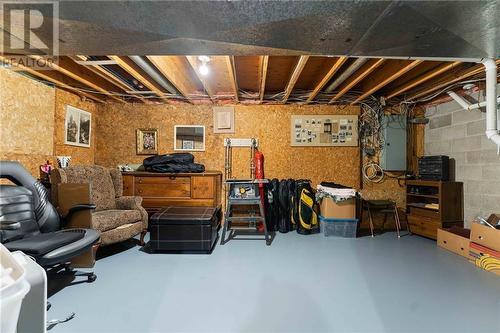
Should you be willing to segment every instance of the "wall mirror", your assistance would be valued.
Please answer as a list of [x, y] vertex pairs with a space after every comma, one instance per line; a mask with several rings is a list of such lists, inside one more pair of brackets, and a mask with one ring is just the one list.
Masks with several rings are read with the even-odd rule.
[[175, 125], [174, 128], [174, 150], [179, 151], [205, 151], [205, 126], [197, 125]]

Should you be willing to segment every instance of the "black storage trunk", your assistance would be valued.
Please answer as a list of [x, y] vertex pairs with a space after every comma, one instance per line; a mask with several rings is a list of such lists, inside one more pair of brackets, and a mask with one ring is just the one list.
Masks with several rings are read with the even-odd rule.
[[217, 240], [220, 217], [220, 209], [216, 207], [179, 207], [170, 206], [165, 208], [151, 216], [149, 220], [150, 234], [150, 241], [149, 243], [151, 251], [156, 252], [189, 253], [211, 253], [212, 250]]
[[424, 180], [448, 181], [450, 172], [449, 161], [449, 156], [435, 155], [437, 156], [427, 156], [421, 157], [418, 161], [419, 178]]

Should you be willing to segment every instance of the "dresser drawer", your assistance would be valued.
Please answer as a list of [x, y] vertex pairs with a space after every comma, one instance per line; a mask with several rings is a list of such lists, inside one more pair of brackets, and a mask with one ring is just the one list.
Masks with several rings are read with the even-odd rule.
[[409, 212], [411, 215], [415, 215], [432, 218], [439, 219], [439, 212], [434, 210], [421, 208], [415, 207], [409, 207]]
[[410, 225], [410, 229], [411, 233], [419, 235], [433, 239], [437, 240], [437, 230], [439, 229], [434, 229], [426, 226], [418, 225]]
[[162, 177], [156, 176], [158, 177], [135, 177], [135, 183], [138, 184], [170, 184], [168, 185], [175, 184], [190, 184], [191, 182], [191, 177], [179, 176], [181, 177], [175, 176], [168, 176]]
[[431, 238], [436, 239], [437, 237], [437, 230], [442, 227], [442, 223], [437, 220], [427, 217], [422, 216], [408, 215], [407, 217], [411, 232], [417, 234]]
[[220, 205], [221, 187], [221, 172], [208, 171], [200, 174], [178, 173], [127, 172], [129, 173], [123, 173], [123, 180], [124, 192], [128, 195], [137, 195], [143, 198], [142, 206], [146, 209], [148, 213], [153, 213], [164, 207], [171, 206], [198, 206], [215, 207]]
[[190, 177], [179, 177], [172, 176], [168, 177], [136, 177], [135, 186], [135, 194], [144, 197], [189, 198], [191, 195], [191, 182]]

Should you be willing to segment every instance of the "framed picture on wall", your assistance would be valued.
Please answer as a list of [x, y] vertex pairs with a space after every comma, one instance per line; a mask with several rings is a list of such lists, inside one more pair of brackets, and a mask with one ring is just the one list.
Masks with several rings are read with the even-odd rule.
[[136, 129], [136, 145], [137, 155], [154, 155], [158, 154], [158, 129]]
[[92, 117], [91, 113], [66, 104], [65, 129], [65, 144], [83, 147], [90, 147], [91, 141], [91, 125]]
[[205, 126], [199, 125], [174, 125], [174, 150], [179, 151], [205, 151]]

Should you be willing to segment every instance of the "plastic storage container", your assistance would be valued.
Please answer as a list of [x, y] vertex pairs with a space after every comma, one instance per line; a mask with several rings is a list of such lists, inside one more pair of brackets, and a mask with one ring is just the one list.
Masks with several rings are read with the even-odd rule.
[[25, 278], [25, 269], [18, 263], [14, 257], [4, 246], [0, 244], [0, 311], [1, 315], [0, 326], [0, 332], [5, 333], [15, 333], [17, 330], [17, 324], [22, 303], [24, 298], [30, 289], [30, 285]]
[[320, 215], [320, 227], [325, 237], [331, 236], [349, 238], [356, 238], [357, 231], [358, 219], [339, 219], [325, 218]]

